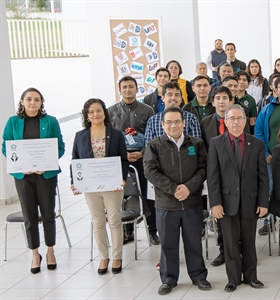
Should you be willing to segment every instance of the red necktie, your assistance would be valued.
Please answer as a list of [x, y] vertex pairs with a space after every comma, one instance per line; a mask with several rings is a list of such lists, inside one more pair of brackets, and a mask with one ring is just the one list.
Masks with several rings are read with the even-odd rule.
[[219, 123], [219, 132], [220, 134], [224, 134], [225, 132], [225, 128], [224, 119], [220, 118]]

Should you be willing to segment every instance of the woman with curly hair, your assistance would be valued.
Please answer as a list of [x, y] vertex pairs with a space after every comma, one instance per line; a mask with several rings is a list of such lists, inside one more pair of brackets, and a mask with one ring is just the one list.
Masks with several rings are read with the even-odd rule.
[[[20, 202], [25, 223], [28, 246], [32, 250], [33, 258], [31, 268], [31, 273], [35, 274], [41, 271], [41, 265], [42, 257], [38, 251], [40, 244], [38, 221], [38, 207], [43, 221], [45, 245], [48, 247], [46, 257], [48, 270], [55, 270], [57, 267], [56, 260], [53, 247], [56, 239], [55, 214], [55, 198], [57, 182], [57, 174], [61, 172], [60, 169], [48, 171], [40, 170], [21, 173], [12, 173]], [[6, 146], [5, 141], [13, 140], [32, 139], [57, 138], [58, 146], [58, 153], [59, 159], [64, 153], [65, 147], [60, 130], [59, 124], [56, 118], [46, 114], [44, 107], [44, 98], [39, 90], [33, 88], [29, 88], [23, 92], [18, 105], [18, 109], [16, 115], [9, 118], [5, 127], [3, 135], [2, 152], [6, 157]]]
[[255, 99], [256, 103], [257, 104], [264, 96], [268, 95], [269, 91], [269, 86], [268, 81], [262, 74], [262, 69], [260, 64], [258, 60], [255, 59], [251, 59], [253, 60], [250, 60], [247, 67], [247, 71], [251, 78], [251, 80], [247, 89], [248, 94], [249, 94]]
[[[82, 112], [82, 121], [84, 129], [76, 133], [73, 146], [72, 159], [98, 158], [118, 156], [121, 158], [123, 181], [123, 187], [127, 178], [129, 163], [127, 159], [127, 152], [124, 138], [122, 132], [111, 127], [111, 123], [109, 115], [104, 102], [99, 99], [89, 99], [84, 105]], [[112, 243], [112, 257], [113, 255], [112, 272], [116, 274], [122, 271], [122, 266], [123, 227], [121, 217], [121, 209], [123, 197], [123, 190], [116, 191], [96, 192], [88, 192], [84, 193], [85, 198], [91, 214], [94, 232], [94, 235], [99, 252], [100, 262], [98, 270], [98, 274], [103, 275], [107, 273], [109, 262], [109, 257], [107, 241], [105, 209], [111, 233]], [[71, 171], [71, 188], [75, 196], [80, 193], [73, 184], [73, 177]]]

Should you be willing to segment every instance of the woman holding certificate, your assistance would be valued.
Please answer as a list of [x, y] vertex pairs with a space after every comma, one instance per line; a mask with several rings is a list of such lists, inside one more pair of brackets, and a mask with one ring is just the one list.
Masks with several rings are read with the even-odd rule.
[[[46, 261], [48, 270], [55, 270], [57, 266], [53, 247], [55, 244], [56, 235], [55, 218], [55, 197], [57, 182], [57, 174], [61, 172], [59, 169], [46, 171], [42, 170], [32, 171], [21, 173], [11, 173], [15, 180], [15, 184], [23, 213], [28, 244], [28, 246], [32, 251], [33, 256], [31, 268], [31, 273], [35, 274], [41, 271], [41, 265], [42, 257], [38, 250], [40, 244], [38, 220], [38, 207], [42, 216], [44, 231], [44, 240], [47, 247]], [[65, 147], [60, 130], [59, 124], [56, 118], [46, 114], [44, 107], [44, 99], [40, 91], [34, 88], [29, 88], [23, 92], [18, 107], [16, 115], [9, 118], [5, 127], [3, 135], [2, 152], [6, 157], [6, 141], [29, 139], [36, 139], [56, 138], [58, 145], [58, 157], [60, 158], [64, 153]], [[18, 158], [21, 153], [17, 153]]]
[[[129, 168], [129, 163], [127, 159], [127, 153], [124, 138], [122, 132], [111, 127], [110, 118], [104, 102], [99, 99], [89, 99], [84, 105], [82, 112], [82, 121], [84, 129], [76, 133], [72, 154], [72, 159], [104, 158], [105, 157], [120, 157], [122, 170], [123, 186], [126, 180]], [[105, 210], [111, 233], [112, 243], [112, 254], [113, 258], [112, 267], [112, 272], [116, 274], [122, 271], [122, 257], [123, 235], [123, 230], [121, 218], [121, 209], [123, 198], [123, 192], [120, 185], [120, 189], [114, 191], [94, 192], [85, 192], [84, 194], [91, 214], [94, 231], [94, 235], [99, 252], [100, 259], [101, 259], [98, 270], [98, 274], [103, 275], [107, 272], [109, 263], [109, 257], [107, 241], [106, 222]], [[75, 187], [73, 183], [73, 172], [71, 172], [71, 188], [75, 196], [80, 193]]]

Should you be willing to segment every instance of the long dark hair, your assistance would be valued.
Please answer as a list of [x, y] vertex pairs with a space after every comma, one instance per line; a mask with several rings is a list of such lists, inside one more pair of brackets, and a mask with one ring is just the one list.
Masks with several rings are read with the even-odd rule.
[[88, 99], [85, 103], [81, 113], [82, 117], [82, 124], [84, 128], [89, 128], [91, 127], [91, 123], [88, 119], [88, 114], [90, 106], [94, 103], [96, 103], [100, 104], [105, 114], [104, 125], [107, 126], [111, 125], [111, 120], [108, 111], [104, 102], [100, 99], [94, 98]]
[[258, 81], [257, 85], [263, 85], [264, 81], [264, 78], [262, 74], [262, 69], [260, 64], [258, 60], [257, 59], [253, 59], [249, 61], [247, 68], [247, 71], [251, 77], [252, 75], [250, 71], [250, 67], [252, 63], [256, 63], [258, 65], [259, 69], [259, 71], [257, 75]]
[[38, 93], [41, 99], [42, 103], [40, 108], [38, 111], [38, 116], [42, 116], [46, 114], [46, 112], [44, 108], [44, 104], [45, 100], [43, 96], [39, 90], [35, 88], [32, 87], [27, 89], [22, 93], [20, 100], [18, 104], [18, 109], [16, 113], [18, 117], [22, 118], [26, 117], [25, 109], [23, 105], [21, 104], [21, 100], [23, 100], [25, 98], [26, 94], [30, 92], [34, 92]]

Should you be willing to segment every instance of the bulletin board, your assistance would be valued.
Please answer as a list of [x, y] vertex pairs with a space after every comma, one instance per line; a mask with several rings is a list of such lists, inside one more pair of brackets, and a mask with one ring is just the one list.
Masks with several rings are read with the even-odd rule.
[[159, 19], [140, 20], [124, 20], [110, 19], [110, 25], [111, 39], [113, 62], [116, 102], [119, 102], [121, 98], [119, 91], [118, 83], [121, 78], [125, 76], [130, 76], [135, 78], [138, 84], [138, 92], [136, 96], [138, 101], [142, 102], [145, 96], [155, 91], [157, 85], [155, 75], [156, 70], [162, 66], [162, 60], [160, 48], [160, 36]]

